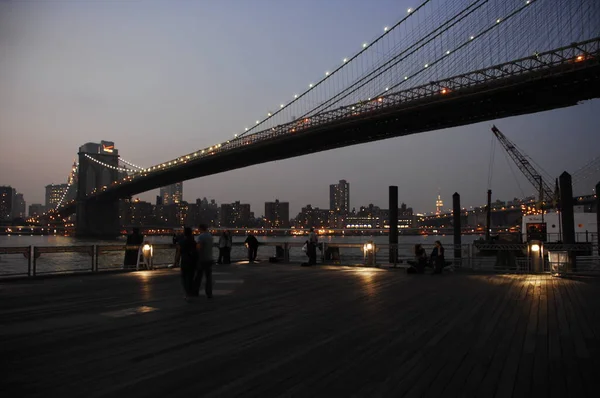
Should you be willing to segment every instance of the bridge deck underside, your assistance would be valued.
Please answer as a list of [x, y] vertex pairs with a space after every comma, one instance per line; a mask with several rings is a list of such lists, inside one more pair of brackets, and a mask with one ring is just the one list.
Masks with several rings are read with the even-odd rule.
[[[113, 187], [89, 200], [113, 200], [126, 197], [180, 181], [187, 180], [249, 166], [347, 146], [429, 131], [465, 125], [490, 120], [572, 106], [584, 100], [600, 97], [600, 66], [596, 63], [583, 68], [561, 65], [552, 69], [494, 80], [444, 95], [424, 98], [381, 110], [359, 115], [352, 119], [348, 118], [305, 130], [297, 133], [257, 142], [162, 171]], [[74, 205], [62, 209], [62, 214], [69, 214], [75, 211]]]

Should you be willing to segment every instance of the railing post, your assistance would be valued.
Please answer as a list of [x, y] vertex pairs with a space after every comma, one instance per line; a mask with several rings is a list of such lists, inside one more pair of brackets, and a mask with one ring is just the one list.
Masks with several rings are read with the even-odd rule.
[[93, 274], [94, 270], [94, 249], [95, 245], [93, 245], [90, 249], [89, 253], [91, 258], [91, 268], [90, 270]]
[[31, 245], [27, 247], [28, 251], [28, 257], [27, 255], [28, 261], [28, 277], [31, 277], [32, 275], [32, 258], [33, 254], [32, 251], [32, 247]]
[[288, 242], [285, 242], [284, 245], [284, 262], [287, 264], [289, 264], [290, 260], [290, 247]]
[[33, 245], [33, 250], [32, 254], [33, 260], [33, 265], [32, 276], [35, 277], [36, 275], [37, 257], [36, 249]]

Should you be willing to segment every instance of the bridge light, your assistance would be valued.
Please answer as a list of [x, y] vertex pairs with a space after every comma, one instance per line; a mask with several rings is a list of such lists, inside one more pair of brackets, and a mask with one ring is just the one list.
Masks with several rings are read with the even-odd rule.
[[424, 68], [426, 68], [430, 65], [426, 64], [425, 63]]
[[271, 115], [270, 111], [267, 115], [268, 115], [269, 118]]
[[500, 17], [499, 19], [496, 20], [496, 23], [500, 23], [501, 21]]
[[584, 60], [584, 56], [582, 55], [580, 55], [576, 57], [576, 61], [579, 62], [583, 61]]
[[238, 136], [238, 134], [234, 134], [234, 138], [237, 138]]
[[385, 26], [384, 28], [384, 32], [387, 32], [389, 28], [390, 27]]
[[248, 127], [247, 126], [245, 130], [248, 131]]
[[404, 80], [407, 80], [408, 78], [408, 76], [406, 76], [405, 75]]
[[202, 149], [201, 154], [204, 154], [205, 151], [203, 150]]
[[363, 43], [362, 47], [363, 45], [363, 48], [366, 48], [368, 45], [368, 43]]
[[256, 124], [259, 124], [261, 122], [258, 120], [256, 120]]
[[446, 94], [450, 91], [446, 88], [443, 88], [441, 91], [441, 94]]
[[412, 13], [413, 9], [412, 8], [408, 8], [407, 12], [410, 13]]
[[329, 76], [330, 72], [328, 71], [326, 71], [325, 74], [325, 76]]
[[379, 97], [381, 98], [378, 98], [378, 102], [381, 102], [379, 103], [383, 102], [383, 98]]
[[349, 60], [346, 58], [345, 58], [343, 59], [343, 63], [345, 63]]
[[296, 95], [295, 93], [294, 98], [297, 99], [298, 97], [297, 93]]
[[470, 36], [470, 40], [473, 40], [474, 38], [474, 36]]
[[386, 86], [385, 91], [388, 91], [389, 89], [389, 87], [387, 87]]
[[447, 50], [446, 53], [446, 55], [450, 54], [450, 50]]

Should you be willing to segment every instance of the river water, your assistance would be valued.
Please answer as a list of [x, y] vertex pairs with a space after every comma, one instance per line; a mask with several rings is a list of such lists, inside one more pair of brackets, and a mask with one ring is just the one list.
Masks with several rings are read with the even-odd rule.
[[[46, 236], [16, 235], [0, 236], [0, 247], [17, 247], [24, 248], [31, 246], [43, 248], [52, 247], [72, 248], [77, 245], [83, 252], [43, 253], [35, 261], [36, 274], [91, 270], [93, 257], [90, 251], [86, 251], [83, 246], [100, 245], [113, 246], [112, 250], [107, 252], [100, 251], [96, 261], [99, 270], [121, 268], [125, 251], [114, 247], [116, 245], [124, 245], [126, 238], [122, 237], [116, 240], [95, 240], [53, 235]], [[257, 236], [258, 241], [267, 245], [259, 247], [258, 260], [267, 262], [269, 257], [275, 256], [275, 243], [291, 243], [290, 261], [298, 263], [307, 261], [306, 255], [301, 249], [302, 244], [306, 241], [306, 237], [298, 236]], [[411, 258], [414, 244], [421, 243], [429, 252], [437, 239], [447, 246], [452, 245], [453, 238], [450, 234], [441, 236], [399, 236], [399, 258]], [[0, 276], [28, 274], [28, 258], [22, 253], [15, 254], [0, 254]], [[373, 240], [376, 246], [388, 243], [388, 236], [320, 236], [319, 241], [328, 244], [363, 244]], [[162, 248], [154, 250], [154, 263], [160, 267], [173, 263], [174, 252], [172, 248]], [[340, 250], [341, 261], [354, 263], [362, 261], [363, 255], [359, 247], [347, 248], [343, 246]], [[245, 260], [246, 250], [243, 244], [244, 236], [233, 236], [232, 261]], [[147, 236], [145, 240], [152, 244], [171, 244], [173, 239], [169, 236]], [[387, 249], [383, 247], [377, 253], [378, 262], [387, 262], [388, 254]], [[462, 236], [462, 244], [471, 243], [480, 237], [473, 235]], [[447, 250], [447, 256], [452, 257], [452, 250]], [[215, 259], [219, 250], [215, 249]]]

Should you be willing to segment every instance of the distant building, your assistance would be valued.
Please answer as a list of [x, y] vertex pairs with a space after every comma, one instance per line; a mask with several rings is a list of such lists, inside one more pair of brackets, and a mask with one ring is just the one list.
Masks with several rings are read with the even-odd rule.
[[23, 220], [26, 216], [26, 203], [25, 201], [22, 193], [15, 193], [14, 198], [13, 196], [12, 217], [13, 219], [18, 218], [22, 218]]
[[60, 202], [68, 188], [68, 184], [50, 184], [45, 187], [46, 192], [45, 197], [45, 204], [46, 210], [50, 210], [55, 208]]
[[191, 226], [197, 226], [202, 223], [214, 227], [219, 226], [219, 207], [213, 198], [210, 202], [205, 198], [201, 199], [197, 198], [195, 204], [188, 205], [188, 210], [187, 214], [186, 225]]
[[222, 204], [220, 214], [220, 227], [237, 228], [244, 228], [249, 226], [251, 217], [250, 204], [243, 204], [238, 201], [230, 204]]
[[41, 204], [31, 204], [29, 207], [28, 212], [28, 216], [30, 217], [34, 217], [42, 215], [45, 211], [45, 207]]
[[329, 226], [330, 218], [330, 210], [315, 208], [313, 208], [310, 204], [300, 210], [302, 211], [298, 215], [295, 220], [295, 224], [296, 228], [303, 228], [305, 229], [313, 227], [320, 228]]
[[12, 217], [14, 198], [15, 194], [15, 190], [10, 186], [0, 186], [0, 221], [11, 221]]
[[166, 205], [177, 204], [181, 203], [183, 200], [183, 186], [182, 182], [177, 183], [160, 188], [160, 196], [162, 199], [162, 205]]
[[443, 202], [441, 198], [441, 194], [438, 193], [438, 195], [436, 201], [436, 214], [441, 214], [443, 210]]
[[275, 228], [289, 228], [289, 202], [281, 202], [276, 198], [275, 202], [265, 202], [265, 226]]
[[142, 201], [137, 199], [130, 202], [131, 208], [131, 220], [130, 225], [141, 226], [146, 226], [154, 224], [153, 205], [149, 202]]
[[337, 214], [346, 214], [350, 211], [349, 190], [349, 183], [345, 180], [340, 180], [338, 184], [334, 184], [330, 185], [330, 210], [334, 211]]

